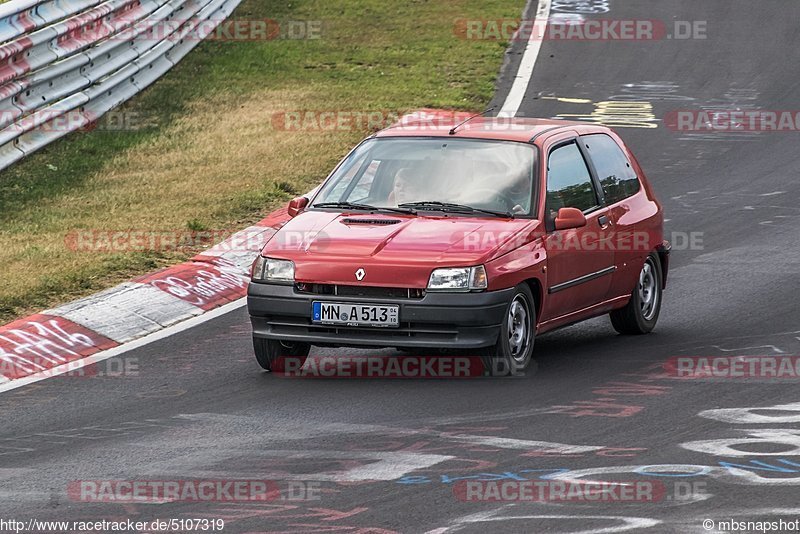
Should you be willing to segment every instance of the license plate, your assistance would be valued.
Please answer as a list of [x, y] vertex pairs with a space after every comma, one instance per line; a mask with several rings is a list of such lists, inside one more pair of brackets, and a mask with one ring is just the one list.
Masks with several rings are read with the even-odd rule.
[[355, 304], [328, 302], [312, 302], [312, 322], [316, 323], [333, 325], [352, 326], [397, 327], [399, 323], [399, 306]]

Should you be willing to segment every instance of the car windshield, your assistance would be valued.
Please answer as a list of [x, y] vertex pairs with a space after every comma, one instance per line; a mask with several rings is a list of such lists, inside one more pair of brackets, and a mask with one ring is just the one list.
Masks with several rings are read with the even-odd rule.
[[[314, 201], [314, 207], [324, 203], [328, 207], [351, 204], [381, 208], [394, 208], [410, 206], [415, 210], [462, 210], [466, 207], [524, 216], [530, 214], [535, 193], [534, 180], [536, 152], [533, 146], [517, 142], [469, 139], [429, 138], [397, 138], [370, 139], [361, 144], [342, 164], [325, 184]], [[456, 204], [460, 206], [442, 206], [442, 204]]]

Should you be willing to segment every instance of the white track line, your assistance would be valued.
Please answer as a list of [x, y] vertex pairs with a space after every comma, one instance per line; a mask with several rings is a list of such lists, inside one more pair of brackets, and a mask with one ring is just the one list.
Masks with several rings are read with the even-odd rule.
[[538, 0], [539, 4], [531, 36], [527, 42], [519, 68], [505, 101], [497, 117], [514, 117], [519, 110], [524, 96], [532, 79], [534, 69], [542, 44], [549, 18], [552, 0]]
[[82, 359], [66, 363], [51, 369], [5, 383], [0, 386], [0, 393], [8, 391], [49, 378], [77, 370], [81, 368], [119, 355], [163, 339], [192, 328], [242, 307], [246, 305], [246, 298], [241, 298], [201, 315], [191, 318], [138, 339], [110, 349], [102, 351]]

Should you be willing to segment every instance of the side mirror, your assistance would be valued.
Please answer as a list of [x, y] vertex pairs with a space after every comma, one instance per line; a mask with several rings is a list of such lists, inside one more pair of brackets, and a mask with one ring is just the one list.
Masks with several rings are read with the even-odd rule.
[[287, 211], [289, 216], [293, 218], [303, 211], [308, 204], [309, 200], [305, 197], [299, 197], [294, 199], [289, 202]]
[[555, 222], [555, 230], [561, 230], [570, 229], [583, 227], [588, 223], [582, 211], [576, 208], [568, 207], [564, 207], [559, 209]]

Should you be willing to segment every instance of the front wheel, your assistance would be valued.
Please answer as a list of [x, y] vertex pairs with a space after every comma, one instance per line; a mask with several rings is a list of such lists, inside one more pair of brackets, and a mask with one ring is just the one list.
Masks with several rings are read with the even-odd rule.
[[628, 303], [625, 307], [611, 312], [610, 316], [612, 324], [616, 331], [621, 334], [631, 335], [646, 334], [654, 329], [660, 313], [663, 287], [661, 266], [657, 255], [649, 254], [640, 273], [635, 287]]
[[494, 376], [504, 376], [521, 372], [527, 368], [531, 362], [535, 337], [535, 324], [536, 312], [534, 300], [530, 289], [527, 284], [519, 284], [514, 290], [513, 295], [507, 307], [496, 345], [485, 349], [482, 358], [485, 373]]
[[253, 341], [256, 360], [262, 368], [268, 371], [282, 371], [285, 367], [285, 363], [284, 358], [290, 357], [296, 360], [293, 364], [293, 368], [301, 368], [309, 354], [310, 350], [310, 344], [296, 342], [292, 343], [269, 339], [259, 338], [254, 337]]

